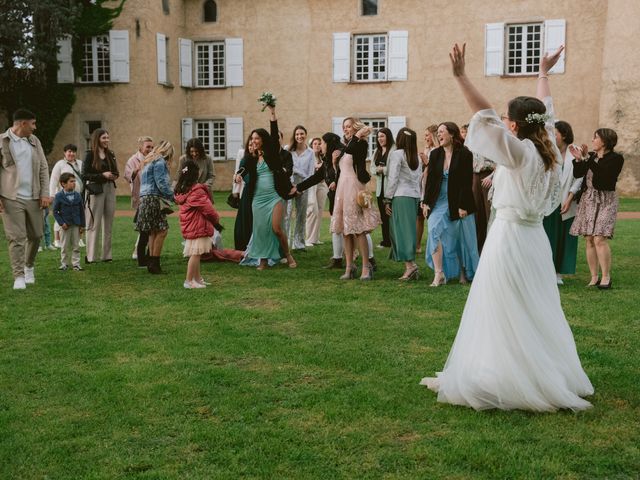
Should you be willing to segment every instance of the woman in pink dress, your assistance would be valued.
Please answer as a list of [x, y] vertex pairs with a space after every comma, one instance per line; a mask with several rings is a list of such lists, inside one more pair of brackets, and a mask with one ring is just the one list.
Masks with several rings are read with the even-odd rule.
[[371, 265], [367, 260], [369, 256], [369, 250], [366, 235], [377, 227], [381, 222], [378, 211], [370, 206], [366, 207], [359, 206], [357, 202], [358, 192], [365, 190], [371, 177], [366, 168], [366, 159], [368, 148], [367, 136], [372, 132], [370, 128], [362, 124], [353, 117], [348, 117], [343, 120], [343, 131], [346, 144], [343, 155], [337, 159], [338, 175], [334, 208], [331, 223], [331, 232], [344, 235], [344, 250], [346, 261], [346, 272], [339, 278], [346, 280], [354, 278], [356, 268], [353, 263], [354, 249], [357, 244], [363, 262], [360, 280], [371, 280], [373, 273]]

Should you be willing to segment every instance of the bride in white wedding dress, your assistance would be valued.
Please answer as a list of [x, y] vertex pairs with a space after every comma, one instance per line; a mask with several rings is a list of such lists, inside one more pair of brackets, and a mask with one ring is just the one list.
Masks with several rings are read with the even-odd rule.
[[454, 76], [474, 115], [470, 123], [465, 144], [471, 151], [492, 160], [498, 165], [494, 178], [493, 206], [496, 210], [496, 217], [488, 233], [476, 275], [473, 281], [455, 340], [443, 370], [434, 378], [424, 378], [420, 383], [439, 393], [437, 401], [471, 407], [477, 410], [494, 408], [551, 411], [563, 408], [578, 410], [589, 408], [591, 404], [580, 397], [593, 394], [593, 388], [580, 363], [572, 333], [562, 311], [550, 246], [542, 226], [542, 219], [559, 205], [559, 169], [560, 155], [555, 144], [553, 109], [549, 85], [548, 73], [558, 60], [564, 47], [541, 58], [536, 97], [517, 97], [509, 102], [508, 115], [502, 120], [465, 74], [465, 45], [460, 48], [456, 43], [450, 55]]

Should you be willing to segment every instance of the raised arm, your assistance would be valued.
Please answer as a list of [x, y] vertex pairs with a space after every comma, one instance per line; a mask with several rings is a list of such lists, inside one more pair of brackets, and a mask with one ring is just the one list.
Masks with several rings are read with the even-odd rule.
[[536, 92], [536, 96], [539, 100], [544, 101], [544, 99], [551, 96], [548, 75], [549, 72], [558, 61], [564, 48], [563, 44], [552, 54], [545, 54], [540, 61]]
[[474, 113], [478, 111], [492, 108], [490, 104], [466, 75], [465, 64], [466, 42], [461, 47], [456, 43], [453, 47], [449, 55], [451, 62], [454, 77], [462, 93], [471, 109]]

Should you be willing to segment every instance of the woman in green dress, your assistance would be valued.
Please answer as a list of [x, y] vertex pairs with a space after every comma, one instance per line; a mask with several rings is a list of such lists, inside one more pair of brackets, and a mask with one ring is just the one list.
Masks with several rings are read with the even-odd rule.
[[324, 179], [324, 170], [319, 170], [313, 175], [296, 186], [292, 185], [284, 167], [279, 152], [279, 141], [277, 120], [274, 106], [268, 106], [271, 118], [270, 125], [270, 135], [265, 129], [254, 129], [251, 134], [251, 140], [254, 150], [254, 155], [245, 158], [245, 170], [242, 177], [236, 176], [236, 183], [244, 178], [252, 203], [253, 222], [251, 239], [249, 243], [247, 254], [241, 265], [254, 265], [257, 260], [259, 270], [263, 270], [269, 265], [277, 262], [285, 257], [290, 268], [295, 268], [297, 264], [289, 251], [288, 240], [283, 227], [283, 221], [285, 210], [285, 201]]
[[384, 194], [387, 213], [390, 217], [391, 250], [390, 258], [396, 261], [405, 263], [405, 272], [399, 279], [405, 281], [418, 279], [418, 267], [415, 261], [417, 241], [417, 230], [415, 216], [420, 200], [420, 191], [422, 171], [419, 167], [420, 163], [417, 148], [417, 139], [416, 132], [408, 128], [404, 127], [399, 130], [396, 140], [396, 150], [392, 151], [387, 162], [387, 171], [386, 188]]

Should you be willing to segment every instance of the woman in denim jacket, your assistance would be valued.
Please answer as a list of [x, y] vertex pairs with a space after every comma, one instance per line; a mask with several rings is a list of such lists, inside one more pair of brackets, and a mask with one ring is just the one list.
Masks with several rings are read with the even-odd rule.
[[166, 200], [173, 201], [174, 195], [171, 184], [169, 169], [174, 153], [173, 147], [169, 141], [162, 141], [144, 160], [141, 176], [140, 197], [140, 203], [136, 220], [136, 230], [148, 233], [149, 237], [148, 247], [149, 251], [148, 272], [155, 274], [162, 273], [160, 266], [160, 255], [169, 227], [164, 210], [166, 209]]

